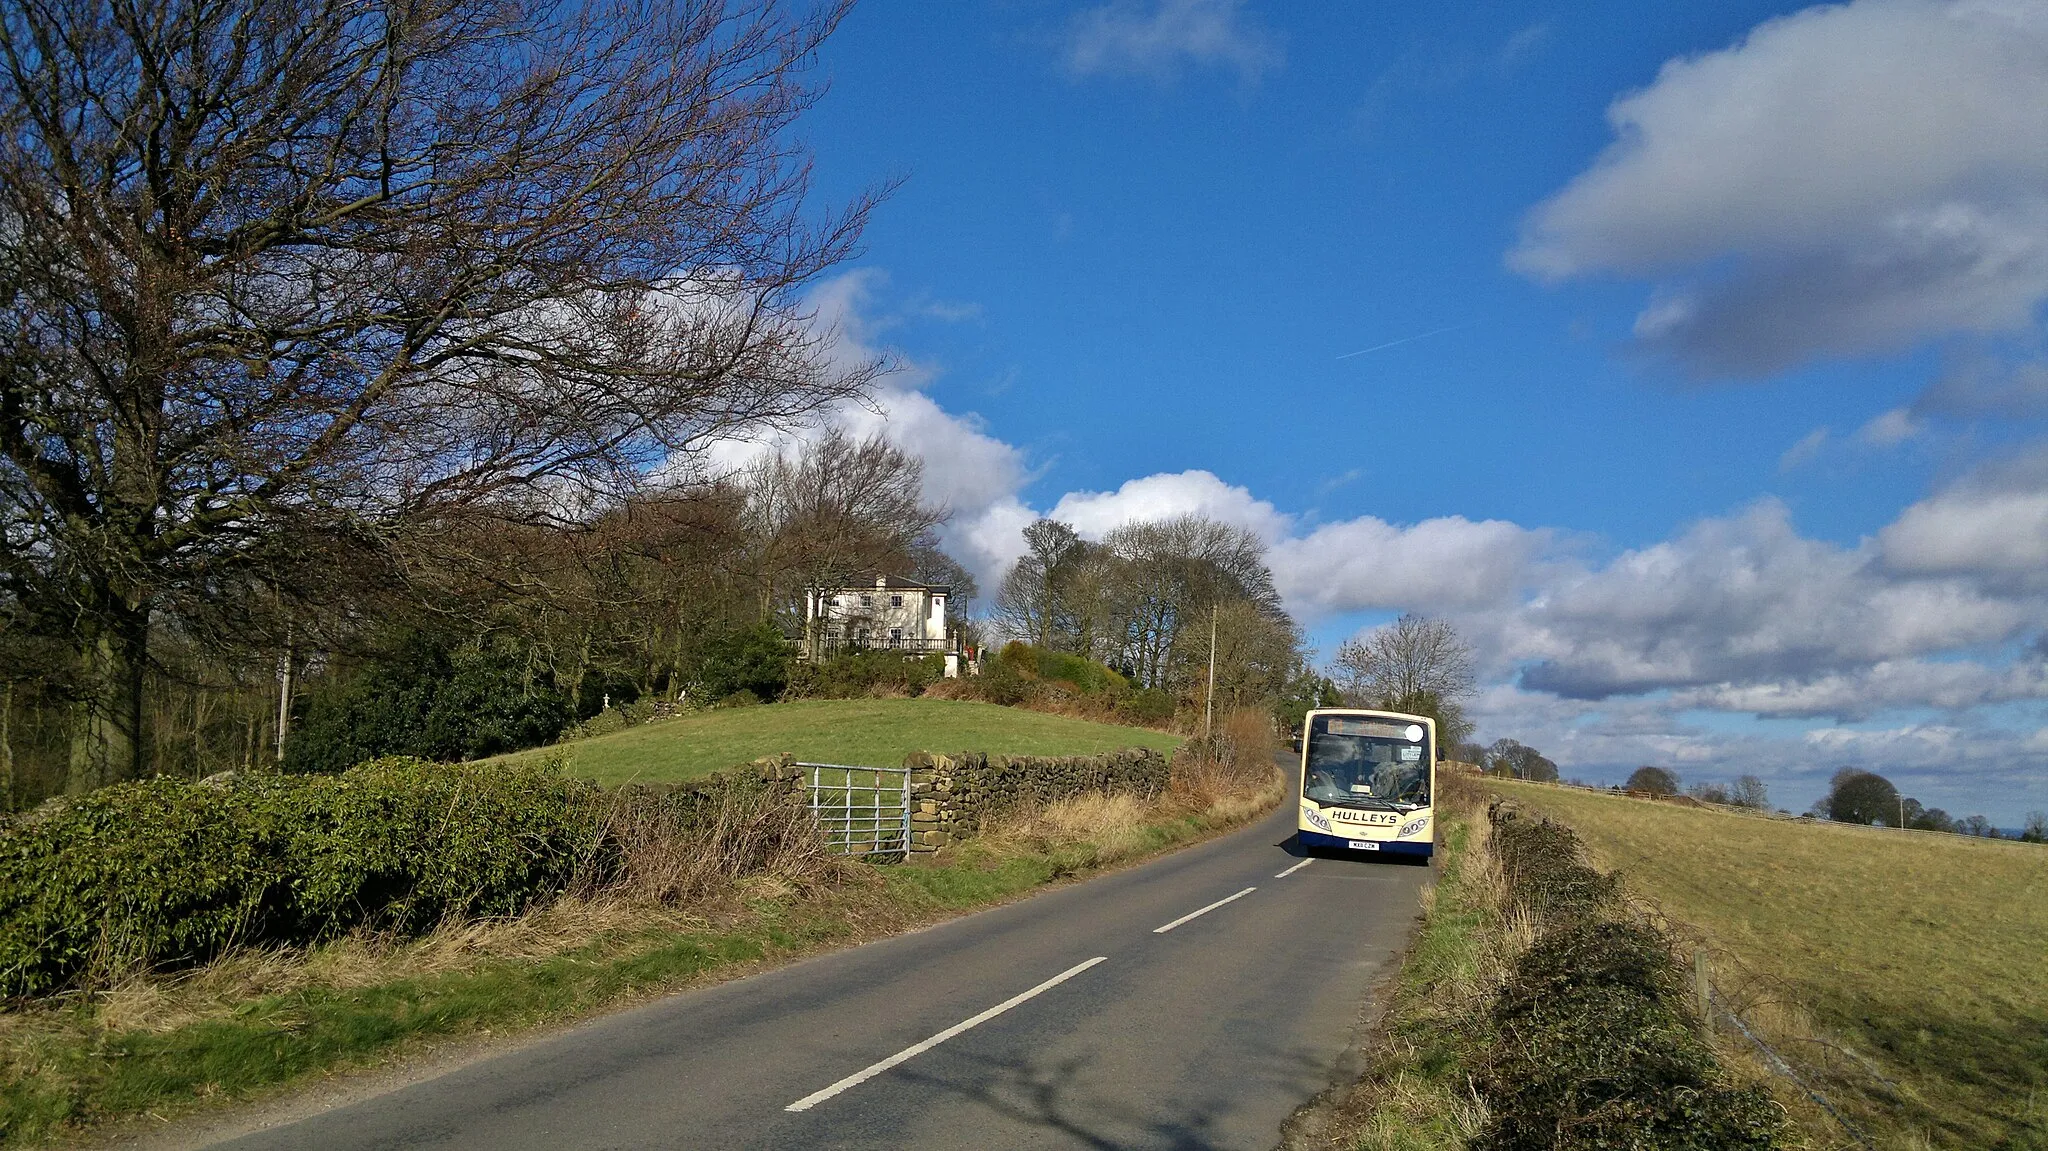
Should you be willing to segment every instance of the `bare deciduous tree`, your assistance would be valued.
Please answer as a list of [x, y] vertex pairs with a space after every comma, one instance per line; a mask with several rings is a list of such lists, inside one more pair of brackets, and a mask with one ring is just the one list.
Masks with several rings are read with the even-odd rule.
[[835, 588], [855, 578], [931, 566], [931, 532], [948, 518], [948, 511], [922, 502], [922, 461], [876, 436], [859, 441], [836, 428], [790, 452], [767, 455], [747, 473], [748, 521], [759, 550], [758, 575], [764, 609], [795, 607], [806, 589]]
[[795, 15], [769, 0], [345, 3], [328, 0], [30, 0], [0, 9], [0, 554], [0, 622], [73, 640], [81, 718], [73, 726], [71, 786], [80, 790], [139, 770], [143, 683], [153, 622], [200, 617], [254, 585], [288, 602], [320, 581], [303, 556], [382, 554], [409, 537], [423, 547], [452, 516], [573, 516], [636, 482], [657, 462], [746, 424], [795, 418], [863, 387], [874, 369], [831, 367], [798, 290], [853, 249], [870, 200], [821, 219], [806, 208], [808, 164], [783, 131], [815, 98], [801, 73], [846, 10], [843, 1]]
[[1007, 634], [1040, 646], [1067, 650], [1077, 648], [1073, 585], [1079, 568], [1086, 562], [1091, 546], [1067, 523], [1050, 519], [1039, 519], [1022, 530], [1027, 550], [1005, 577], [995, 604], [996, 620]]
[[[1427, 701], [1442, 707], [1454, 707], [1474, 691], [1475, 673], [1470, 649], [1447, 621], [1408, 613], [1394, 623], [1345, 641], [1339, 648], [1334, 661], [1334, 672], [1348, 698], [1361, 705], [1382, 707], [1415, 706]], [[1465, 733], [1440, 732], [1447, 744], [1463, 740]]]

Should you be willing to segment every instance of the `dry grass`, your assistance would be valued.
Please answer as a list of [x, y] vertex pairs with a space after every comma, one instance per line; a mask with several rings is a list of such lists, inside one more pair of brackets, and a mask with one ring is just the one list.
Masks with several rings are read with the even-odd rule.
[[1243, 796], [1261, 791], [1275, 771], [1278, 741], [1270, 715], [1253, 709], [1237, 709], [1223, 716], [1212, 738], [1190, 740], [1173, 758], [1171, 787], [1175, 796], [1199, 809], [1232, 796]]
[[[1500, 791], [1572, 825], [1600, 866], [1620, 869], [1633, 892], [1646, 897], [1709, 950], [1718, 994], [1880, 1147], [2048, 1148], [2048, 901], [2048, 847], [1946, 836], [1901, 834], [1690, 808], [1546, 787], [1490, 781]], [[1840, 1143], [1845, 1134], [1795, 1087], [1779, 1093], [1820, 1146]], [[1766, 1061], [1738, 1036], [1724, 1036], [1730, 1054], [1764, 1071]]]
[[681, 811], [658, 795], [623, 791], [607, 828], [622, 857], [608, 890], [596, 894], [622, 894], [640, 901], [666, 906], [698, 899], [748, 877], [771, 879], [796, 891], [827, 886], [851, 874], [844, 858], [830, 852], [800, 795], [729, 789], [717, 792], [713, 803], [702, 810]]

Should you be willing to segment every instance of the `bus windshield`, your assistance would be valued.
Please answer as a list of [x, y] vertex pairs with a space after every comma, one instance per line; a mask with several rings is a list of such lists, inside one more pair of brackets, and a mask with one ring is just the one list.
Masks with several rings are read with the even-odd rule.
[[1430, 804], [1430, 750], [1424, 725], [1352, 716], [1314, 716], [1308, 735], [1303, 796], [1319, 803], [1372, 808], [1406, 810]]

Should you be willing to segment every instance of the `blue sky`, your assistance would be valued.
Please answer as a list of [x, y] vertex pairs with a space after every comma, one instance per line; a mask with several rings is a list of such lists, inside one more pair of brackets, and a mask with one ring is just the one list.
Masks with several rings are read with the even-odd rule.
[[1869, 0], [1819, 10], [1780, 5], [1301, 5], [1221, 0], [919, 4], [865, 0], [820, 60], [831, 89], [802, 123], [825, 201], [900, 178], [869, 226], [865, 254], [815, 296], [849, 351], [887, 350], [905, 366], [879, 397], [886, 418], [850, 417], [926, 454], [930, 491], [955, 507], [951, 542], [992, 591], [1030, 515], [1055, 511], [1096, 533], [1124, 518], [1198, 509], [1260, 530], [1288, 600], [1322, 650], [1402, 609], [1451, 617], [1480, 649], [1490, 686], [1476, 703], [1484, 734], [1520, 736], [1590, 779], [1658, 761], [1700, 780], [1758, 770], [1784, 805], [1803, 809], [1842, 762], [1887, 769], [1926, 801], [2007, 824], [2048, 805], [2048, 654], [2032, 646], [2048, 626], [2048, 495], [2039, 319], [2048, 290], [2047, 101], [2048, 26], [2038, 6]]

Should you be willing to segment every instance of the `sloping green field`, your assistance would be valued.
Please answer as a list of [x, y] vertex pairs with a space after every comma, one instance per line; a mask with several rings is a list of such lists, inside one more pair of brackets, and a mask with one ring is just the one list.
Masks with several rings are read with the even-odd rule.
[[918, 751], [1056, 755], [1088, 754], [1142, 746], [1170, 752], [1181, 738], [1154, 730], [1094, 722], [977, 702], [928, 699], [868, 699], [803, 701], [708, 711], [505, 758], [524, 759], [546, 754], [567, 753], [567, 771], [608, 784], [688, 780], [765, 756], [789, 753], [801, 760], [869, 766], [899, 766], [908, 754]]
[[1880, 1147], [2048, 1149], [2048, 846], [1784, 820], [1490, 779], [1487, 786], [1574, 827], [1603, 869], [1619, 869], [1629, 887], [1704, 935], [1759, 977], [1752, 985], [1781, 988], [1845, 1054], [1800, 1039], [1804, 1064], [1840, 1068], [1837, 1103], [1879, 1138]]

